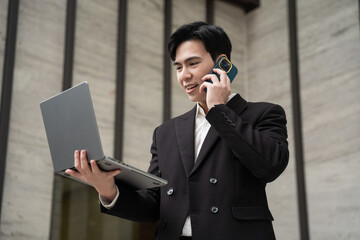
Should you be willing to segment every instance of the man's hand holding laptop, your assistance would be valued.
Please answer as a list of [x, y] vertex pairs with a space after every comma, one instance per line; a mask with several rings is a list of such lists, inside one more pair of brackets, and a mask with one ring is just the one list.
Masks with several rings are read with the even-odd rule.
[[69, 169], [66, 170], [66, 173], [89, 184], [93, 186], [100, 195], [110, 201], [111, 203], [117, 194], [117, 190], [114, 177], [122, 171], [119, 169], [111, 171], [102, 171], [97, 165], [95, 160], [90, 160], [90, 166], [87, 158], [87, 154], [85, 150], [80, 151], [76, 150], [74, 153], [74, 165], [77, 170]]

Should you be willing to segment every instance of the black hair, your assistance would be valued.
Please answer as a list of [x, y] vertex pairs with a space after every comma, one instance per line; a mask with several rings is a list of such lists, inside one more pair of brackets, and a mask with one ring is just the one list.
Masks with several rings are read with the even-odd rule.
[[214, 62], [219, 55], [224, 54], [230, 59], [230, 56], [232, 48], [231, 42], [229, 38], [222, 28], [218, 26], [208, 24], [200, 21], [196, 21], [188, 24], [183, 25], [174, 32], [169, 39], [168, 46], [168, 51], [171, 59], [174, 61], [176, 57], [176, 50], [180, 44], [186, 41], [191, 40], [201, 40], [203, 43], [207, 52], [209, 52]]

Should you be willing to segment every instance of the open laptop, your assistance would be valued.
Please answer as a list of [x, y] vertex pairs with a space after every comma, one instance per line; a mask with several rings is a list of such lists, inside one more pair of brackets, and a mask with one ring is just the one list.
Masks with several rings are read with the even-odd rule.
[[88, 160], [95, 160], [100, 168], [106, 171], [117, 169], [122, 169], [121, 173], [114, 177], [115, 179], [136, 189], [144, 189], [163, 186], [167, 184], [166, 180], [136, 168], [117, 160], [104, 155], [89, 89], [88, 82], [83, 82], [40, 103], [41, 110], [55, 172], [63, 176], [82, 182], [66, 173], [65, 170], [70, 168], [74, 169], [74, 151], [83, 149], [87, 151]]

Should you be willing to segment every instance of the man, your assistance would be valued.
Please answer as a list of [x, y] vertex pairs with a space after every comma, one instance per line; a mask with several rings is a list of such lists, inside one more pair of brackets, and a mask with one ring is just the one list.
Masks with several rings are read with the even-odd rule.
[[[93, 160], [88, 167], [86, 151], [75, 151], [75, 166], [78, 171], [66, 170], [69, 174], [93, 185], [100, 194], [102, 212], [135, 221], [152, 222], [160, 221], [156, 237], [160, 240], [193, 239], [197, 240], [266, 239], [275, 239], [272, 223], [273, 218], [268, 208], [265, 190], [266, 183], [275, 180], [287, 166], [289, 156], [287, 142], [286, 118], [283, 110], [280, 106], [268, 103], [248, 103], [238, 94], [231, 94], [230, 81], [226, 73], [219, 69], [213, 69], [215, 63], [220, 57], [225, 56], [230, 59], [231, 43], [225, 32], [219, 26], [212, 26], [202, 22], [194, 22], [181, 26], [169, 39], [168, 50], [176, 68], [178, 81], [192, 102], [196, 102], [196, 106], [188, 112], [164, 123], [155, 129], [151, 149], [152, 157], [148, 171], [168, 180], [168, 184], [160, 188], [136, 191], [114, 182], [114, 176], [121, 171], [102, 172]], [[220, 79], [214, 74], [210, 74], [212, 70], [219, 75]]]

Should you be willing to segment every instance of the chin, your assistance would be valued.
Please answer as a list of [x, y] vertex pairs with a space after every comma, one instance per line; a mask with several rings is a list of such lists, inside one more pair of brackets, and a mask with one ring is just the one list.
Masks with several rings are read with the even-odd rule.
[[198, 102], [198, 97], [194, 96], [188, 95], [189, 100], [193, 102]]
[[197, 101], [193, 98], [189, 96], [188, 95], [189, 100], [193, 102], [195, 102]]
[[203, 97], [201, 93], [193, 93], [191, 94], [187, 94], [188, 97], [190, 101], [195, 102], [200, 102], [204, 100], [206, 100], [206, 95], [204, 96]]

